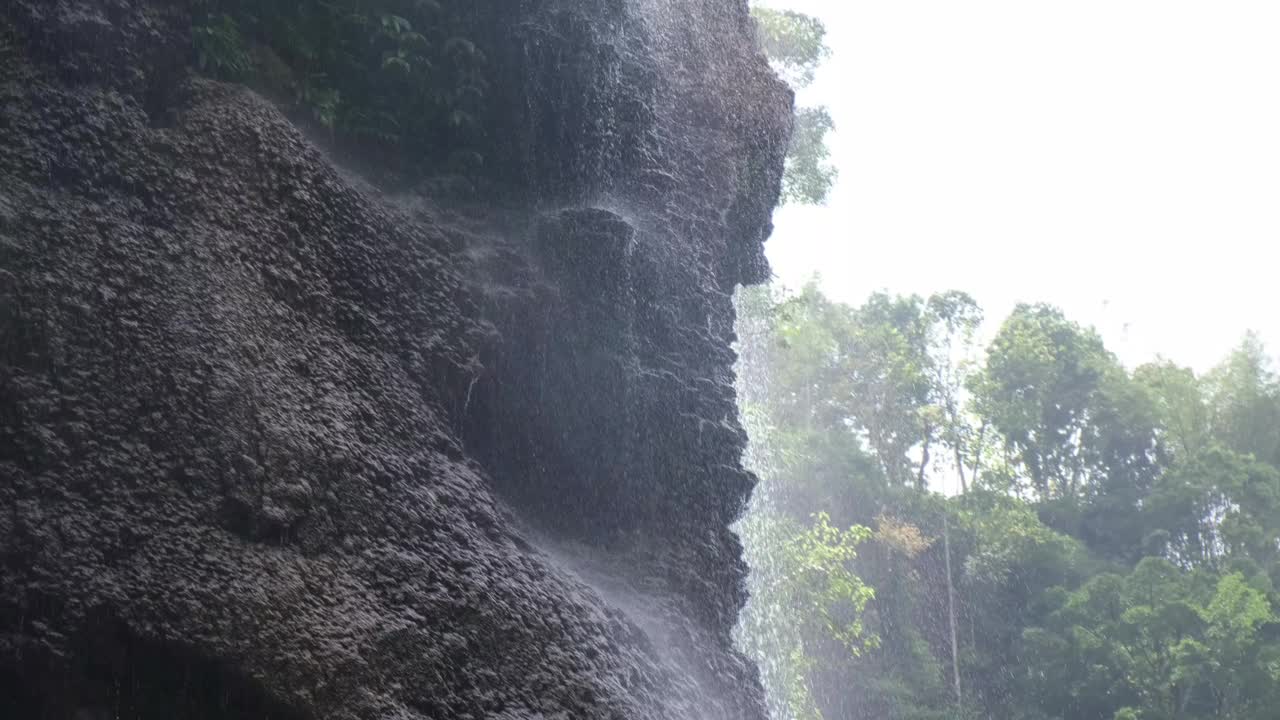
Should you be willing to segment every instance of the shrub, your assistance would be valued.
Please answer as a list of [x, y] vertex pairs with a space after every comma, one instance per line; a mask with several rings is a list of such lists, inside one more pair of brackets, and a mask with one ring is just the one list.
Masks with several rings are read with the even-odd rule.
[[251, 69], [250, 59], [236, 21], [230, 16], [224, 13], [207, 16], [204, 23], [193, 26], [193, 40], [196, 56], [196, 65], [203, 72], [222, 79], [235, 80], [242, 79]]
[[318, 123], [367, 149], [379, 149], [402, 164], [401, 170], [444, 169], [473, 172], [483, 164], [481, 116], [488, 88], [486, 55], [468, 36], [466, 0], [202, 0], [195, 16], [196, 64], [204, 72], [226, 79], [245, 79], [306, 108]]

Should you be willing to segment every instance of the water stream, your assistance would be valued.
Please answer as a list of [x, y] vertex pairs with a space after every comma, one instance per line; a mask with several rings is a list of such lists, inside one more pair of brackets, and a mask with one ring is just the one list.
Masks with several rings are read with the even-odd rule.
[[778, 448], [771, 441], [771, 428], [764, 414], [759, 411], [768, 387], [767, 368], [759, 354], [763, 340], [760, 328], [754, 326], [755, 317], [744, 311], [744, 292], [739, 290], [734, 300], [738, 312], [737, 335], [736, 387], [742, 424], [750, 437], [743, 459], [744, 466], [760, 478], [747, 511], [734, 527], [742, 541], [750, 572], [747, 582], [750, 598], [741, 614], [735, 632], [735, 641], [740, 649], [758, 665], [770, 716], [774, 720], [792, 720], [810, 716], [813, 702], [803, 669], [804, 649], [794, 621], [795, 610], [782, 589], [782, 577], [786, 566], [777, 510], [776, 483]]

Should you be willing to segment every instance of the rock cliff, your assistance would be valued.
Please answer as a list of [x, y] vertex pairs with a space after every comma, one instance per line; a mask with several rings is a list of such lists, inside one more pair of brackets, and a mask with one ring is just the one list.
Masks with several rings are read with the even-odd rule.
[[0, 22], [0, 703], [32, 718], [763, 718], [756, 671], [733, 649], [729, 634], [744, 600], [742, 552], [727, 525], [740, 513], [754, 481], [738, 462], [744, 442], [732, 391], [732, 288], [765, 277], [763, 253], [789, 129], [790, 96], [756, 53], [742, 0], [513, 1], [486, 15], [498, 82], [492, 128], [498, 192], [465, 201], [377, 187], [335, 164], [276, 106], [246, 89], [189, 74], [190, 18], [167, 3], [138, 0], [10, 0]]

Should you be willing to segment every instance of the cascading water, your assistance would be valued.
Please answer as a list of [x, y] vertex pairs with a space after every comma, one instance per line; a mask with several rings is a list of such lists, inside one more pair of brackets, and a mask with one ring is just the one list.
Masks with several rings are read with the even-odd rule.
[[[764, 714], [749, 666], [735, 652], [726, 661], [707, 654], [708, 647], [727, 646], [743, 595], [737, 542], [725, 526], [739, 514], [752, 479], [738, 464], [745, 435], [738, 425], [731, 384], [732, 287], [765, 277], [760, 247], [774, 198], [790, 96], [748, 45], [754, 73], [745, 86], [739, 77], [745, 64], [722, 59], [726, 46], [707, 48], [706, 39], [720, 33], [750, 39], [745, 5], [639, 0], [589, 8], [577, 2], [551, 2], [512, 27], [512, 65], [527, 74], [510, 108], [513, 135], [529, 163], [519, 171], [534, 178], [542, 217], [477, 257], [478, 287], [498, 343], [481, 355], [491, 378], [478, 384], [471, 412], [471, 443], [517, 509], [548, 529], [540, 546], [644, 628], [704, 718], [760, 718]], [[715, 76], [739, 90], [723, 98], [702, 88]], [[755, 108], [753, 83], [767, 89], [773, 104]], [[582, 541], [608, 538], [608, 552], [591, 552]], [[709, 519], [720, 527], [710, 539], [703, 528]], [[684, 620], [695, 613], [708, 630]]]
[[792, 630], [789, 615], [793, 612], [778, 589], [783, 565], [781, 544], [770, 541], [771, 525], [775, 520], [772, 500], [767, 486], [772, 457], [767, 438], [767, 428], [747, 416], [745, 423], [752, 437], [744, 458], [746, 466], [761, 477], [761, 484], [745, 515], [734, 527], [742, 538], [746, 560], [750, 568], [747, 584], [750, 595], [735, 632], [735, 639], [740, 649], [757, 664], [765, 691], [770, 717], [776, 720], [788, 720], [802, 716], [799, 709], [809, 703], [805, 678], [795, 670], [803, 651], [800, 638]]
[[762, 411], [769, 385], [766, 364], [761, 356], [764, 330], [759, 324], [760, 316], [748, 307], [758, 295], [740, 289], [734, 298], [737, 315], [737, 342], [736, 385], [740, 414], [749, 439], [743, 458], [744, 466], [757, 475], [759, 482], [746, 512], [733, 528], [742, 540], [745, 558], [750, 568], [747, 585], [750, 597], [740, 616], [735, 632], [735, 641], [740, 649], [757, 664], [765, 691], [769, 714], [773, 720], [795, 720], [813, 716], [813, 702], [803, 670], [805, 659], [803, 642], [796, 630], [795, 609], [785, 590], [786, 544], [777, 504], [775, 479], [781, 452], [767, 417]]

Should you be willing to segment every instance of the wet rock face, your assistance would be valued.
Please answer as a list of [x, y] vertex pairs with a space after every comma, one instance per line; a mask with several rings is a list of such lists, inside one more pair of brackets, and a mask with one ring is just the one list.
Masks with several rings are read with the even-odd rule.
[[[746, 439], [738, 423], [732, 376], [733, 288], [768, 276], [762, 247], [777, 194], [790, 120], [791, 96], [754, 51], [746, 3], [706, 0], [586, 3], [525, 1], [497, 47], [505, 50], [505, 133], [542, 213], [481, 257], [479, 291], [486, 317], [499, 328], [499, 341], [483, 346], [482, 418], [466, 436], [500, 483], [561, 525], [578, 523], [592, 541], [606, 537], [660, 559], [662, 580], [691, 602], [689, 609], [721, 634], [715, 643], [725, 645], [742, 603], [740, 549], [726, 526], [739, 516], [754, 481], [738, 462]], [[507, 271], [512, 264], [530, 269], [523, 276]]]
[[189, 16], [181, 3], [144, 3], [133, 0], [48, 0], [41, 2], [14, 0], [6, 4], [5, 20], [14, 25], [27, 55], [42, 62], [62, 80], [70, 84], [92, 83], [112, 86], [136, 98], [154, 123], [168, 122], [172, 93], [183, 77], [190, 50], [189, 35]]
[[491, 21], [509, 54], [494, 53], [506, 100], [504, 170], [522, 200], [458, 208], [415, 197], [395, 202], [331, 165], [272, 105], [245, 90], [185, 76], [186, 20], [168, 4], [132, 0], [13, 0], [3, 17], [21, 44], [20, 58], [0, 71], [0, 704], [28, 717], [762, 718], [755, 671], [731, 647], [729, 632], [743, 601], [741, 552], [727, 527], [750, 493], [730, 377], [733, 285], [763, 276], [761, 246], [778, 185], [790, 100], [751, 49], [744, 2], [717, 0], [524, 3]]

